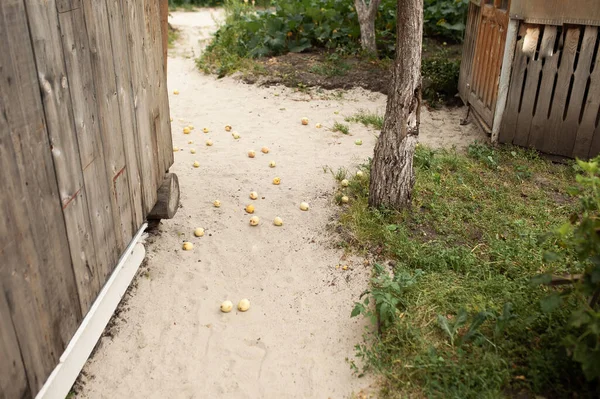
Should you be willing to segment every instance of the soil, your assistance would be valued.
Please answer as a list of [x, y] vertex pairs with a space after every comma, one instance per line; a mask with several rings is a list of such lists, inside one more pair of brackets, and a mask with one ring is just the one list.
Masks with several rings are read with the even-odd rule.
[[[373, 61], [367, 61], [355, 58], [345, 57], [340, 63], [332, 63], [327, 60], [330, 53], [322, 51], [310, 53], [290, 53], [280, 56], [256, 61], [265, 69], [260, 73], [246, 73], [238, 75], [244, 82], [266, 86], [281, 84], [291, 88], [304, 87], [318, 87], [329, 90], [338, 89], [351, 89], [359, 87], [374, 92], [387, 94], [391, 75], [389, 62]], [[324, 73], [317, 73], [311, 71], [324, 69]]]

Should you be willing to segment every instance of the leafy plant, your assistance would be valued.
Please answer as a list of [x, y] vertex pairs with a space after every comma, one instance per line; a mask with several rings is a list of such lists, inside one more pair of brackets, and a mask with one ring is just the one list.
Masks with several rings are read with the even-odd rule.
[[423, 92], [423, 98], [434, 104], [448, 101], [458, 93], [458, 82], [460, 71], [460, 60], [449, 58], [447, 50], [442, 50], [440, 53], [422, 60]]
[[345, 118], [345, 121], [348, 122], [361, 123], [366, 126], [371, 126], [377, 130], [381, 130], [383, 128], [384, 116], [379, 114], [370, 112], [365, 110], [361, 110], [354, 115]]
[[[574, 302], [576, 307], [571, 314], [569, 324], [572, 329], [562, 342], [571, 352], [575, 361], [579, 362], [588, 381], [600, 379], [600, 209], [600, 156], [588, 162], [578, 161], [577, 166], [580, 172], [575, 178], [579, 186], [571, 188], [571, 194], [579, 197], [579, 208], [566, 222], [547, 236], [545, 240], [553, 240], [556, 246], [568, 250], [557, 252], [547, 251], [544, 255], [545, 260], [554, 264], [568, 265], [572, 274], [581, 273], [579, 280], [569, 289], [559, 292], [553, 292], [541, 302], [542, 310], [548, 313]], [[538, 277], [537, 282], [548, 282], [550, 278], [549, 274]]]
[[[414, 285], [419, 276], [423, 274], [422, 270], [417, 270], [411, 275], [407, 273], [400, 273], [390, 276], [383, 265], [375, 264], [374, 269], [374, 274], [370, 281], [370, 289], [365, 291], [360, 295], [360, 299], [364, 298], [363, 302], [356, 302], [350, 317], [362, 315], [370, 319], [373, 324], [378, 325], [380, 330], [390, 327], [397, 319], [400, 312], [400, 308], [405, 305], [403, 298], [404, 291]], [[370, 305], [372, 300], [374, 309]]]

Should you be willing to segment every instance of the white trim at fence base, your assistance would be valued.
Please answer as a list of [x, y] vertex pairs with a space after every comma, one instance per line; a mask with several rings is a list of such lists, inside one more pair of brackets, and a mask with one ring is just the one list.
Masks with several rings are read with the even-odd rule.
[[145, 248], [139, 241], [142, 234], [148, 225], [144, 224], [136, 234], [121, 257], [111, 276], [101, 291], [62, 355], [59, 363], [55, 368], [36, 397], [36, 399], [65, 399], [91, 353], [136, 273], [145, 256]]

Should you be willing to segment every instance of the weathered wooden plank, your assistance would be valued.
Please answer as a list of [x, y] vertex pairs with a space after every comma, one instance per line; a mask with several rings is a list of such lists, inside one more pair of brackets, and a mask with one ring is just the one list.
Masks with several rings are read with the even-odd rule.
[[0, 51], [0, 177], [3, 189], [0, 193], [1, 211], [0, 243], [1, 247], [0, 280], [9, 305], [30, 387], [33, 393], [38, 391], [82, 319], [75, 280], [73, 273], [52, 158], [44, 118], [25, 8], [22, 0], [5, 0], [0, 3], [0, 34], [3, 38]]
[[160, 181], [157, 182], [158, 186], [162, 183], [162, 179], [173, 161], [172, 140], [170, 126], [170, 113], [168, 99], [168, 94], [166, 84], [166, 74], [164, 68], [162, 46], [162, 33], [160, 21], [160, 11], [158, 2], [154, 0], [145, 0], [146, 4], [146, 27], [150, 29], [150, 37], [148, 49], [152, 60], [152, 80], [154, 92], [153, 97], [155, 101], [154, 115], [155, 121], [159, 162], [158, 162]]
[[527, 66], [526, 79], [522, 95], [521, 108], [518, 114], [513, 143], [520, 146], [527, 146], [530, 130], [531, 123], [533, 116], [535, 102], [539, 80], [541, 79], [540, 74], [542, 63], [541, 59], [535, 59], [535, 49], [539, 40], [540, 30], [538, 27], [528, 32], [529, 37], [527, 39], [534, 47], [528, 51], [529, 62]]
[[598, 27], [586, 26], [579, 53], [577, 65], [573, 75], [573, 84], [567, 110], [567, 114], [562, 124], [560, 146], [565, 148], [565, 152], [572, 156], [579, 126], [579, 120], [584, 102], [584, 95], [590, 74], [595, 45], [598, 37]]
[[509, 93], [508, 92], [507, 102], [499, 135], [499, 141], [502, 143], [512, 143], [515, 135], [517, 121], [522, 90], [522, 84], [527, 66], [527, 55], [523, 48], [525, 34], [527, 30], [527, 26], [522, 24], [519, 30], [521, 39], [517, 41], [510, 82]]
[[129, 192], [128, 173], [127, 173], [121, 122], [119, 116], [119, 103], [113, 59], [112, 46], [109, 33], [109, 26], [107, 9], [105, 1], [84, 0], [83, 5], [91, 56], [92, 74], [96, 91], [96, 97], [98, 109], [98, 118], [107, 173], [111, 190], [112, 213], [116, 232], [118, 253], [122, 252], [133, 236], [133, 219]]
[[8, 304], [0, 284], [0, 398], [4, 399], [32, 397], [32, 393], [30, 392], [24, 367], [19, 349], [19, 344], [15, 332]]
[[[542, 75], [537, 103], [532, 120], [530, 130], [528, 142], [528, 146], [541, 150], [544, 148], [546, 139], [546, 131], [549, 111], [552, 98], [552, 93], [557, 72], [558, 64], [558, 60], [560, 57], [560, 51], [553, 53], [554, 44], [557, 38], [557, 28], [553, 26], [546, 26], [544, 30], [544, 35], [540, 49], [540, 55], [546, 57], [542, 69]], [[545, 50], [543, 46], [547, 46]]]
[[87, 32], [84, 19], [83, 9], [79, 7], [59, 14], [59, 21], [62, 34], [63, 53], [68, 78], [80, 158], [83, 169], [84, 188], [91, 222], [91, 233], [96, 255], [96, 262], [95, 269], [102, 286], [115, 264], [120, 254], [116, 242], [115, 227], [112, 213], [111, 192], [105, 164], [98, 122], [97, 106], [92, 71]]
[[[585, 159], [593, 157], [600, 152], [600, 130], [595, 126], [600, 110], [600, 55], [596, 54], [595, 66], [590, 76], [590, 82], [587, 99], [584, 108], [583, 114], [578, 129], [574, 148], [572, 154], [573, 157], [577, 157]], [[594, 132], [596, 127], [596, 135]]]
[[56, 0], [56, 7], [59, 13], [67, 12], [81, 8], [81, 1], [83, 0]]
[[127, 167], [130, 198], [133, 215], [133, 231], [137, 231], [143, 223], [144, 218], [142, 198], [142, 187], [139, 169], [138, 151], [136, 147], [137, 123], [135, 115], [127, 39], [123, 18], [124, 11], [120, 0], [106, 0], [109, 18], [110, 30], [117, 89], [120, 108], [120, 114], [125, 155]]
[[35, 0], [26, 0], [25, 3], [29, 22], [46, 122], [58, 184], [60, 199], [62, 204], [72, 261], [78, 289], [81, 311], [85, 314], [93, 302], [100, 288], [101, 284], [95, 269], [96, 262], [94, 246], [91, 237], [91, 227], [87, 202], [85, 196], [83, 175], [73, 118], [72, 107], [65, 66], [56, 5], [53, 0], [42, 2]]
[[144, 215], [148, 214], [156, 202], [159, 176], [157, 156], [154, 152], [154, 144], [156, 140], [153, 136], [153, 120], [151, 108], [151, 94], [148, 68], [149, 62], [146, 50], [145, 35], [144, 5], [143, 1], [131, 0], [122, 0], [123, 9], [126, 11], [123, 17], [128, 38], [129, 58], [137, 126], [137, 149], [140, 162], [140, 172], [142, 184], [143, 207]]
[[556, 88], [552, 100], [550, 115], [546, 128], [547, 132], [543, 147], [537, 149], [547, 153], [565, 156], [571, 156], [572, 152], [572, 145], [568, 145], [569, 140], [565, 140], [562, 131], [564, 111], [567, 105], [567, 99], [571, 83], [571, 79], [574, 69], [574, 63], [577, 53], [580, 34], [580, 30], [577, 26], [576, 28], [567, 28], [563, 50], [558, 71]]
[[163, 68], [166, 75], [167, 72], [168, 48], [168, 26], [169, 4], [169, 0], [160, 0], [160, 21], [162, 36], [163, 60]]
[[463, 57], [460, 71], [458, 87], [461, 98], [466, 103], [468, 99], [472, 83], [471, 84], [475, 47], [480, 16], [479, 13], [479, 6], [470, 1], [468, 9], [467, 26], [465, 33], [465, 42], [463, 46]]

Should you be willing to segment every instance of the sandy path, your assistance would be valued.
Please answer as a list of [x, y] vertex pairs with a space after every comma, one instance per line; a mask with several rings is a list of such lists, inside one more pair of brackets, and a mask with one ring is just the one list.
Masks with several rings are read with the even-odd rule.
[[[326, 232], [326, 225], [336, 210], [330, 199], [336, 183], [325, 168], [353, 167], [371, 155], [376, 133], [359, 125], [352, 125], [350, 137], [313, 127], [317, 121], [328, 127], [359, 109], [385, 110], [385, 96], [358, 90], [345, 93], [342, 99], [331, 93], [311, 96], [282, 87], [262, 88], [241, 84], [231, 79], [218, 80], [195, 71], [193, 59], [185, 57], [202, 49], [196, 40], [211, 33], [210, 11], [199, 13], [173, 13], [170, 23], [184, 31], [182, 39], [169, 61], [169, 89], [182, 92], [177, 96], [171, 95], [174, 145], [179, 147], [172, 170], [179, 175], [182, 207], [174, 219], [162, 222], [159, 233], [148, 238], [147, 265], [112, 327], [85, 368], [77, 397], [90, 398], [346, 398], [368, 386], [371, 381], [353, 376], [345, 358], [354, 356], [353, 346], [361, 340], [364, 322], [349, 318], [354, 300], [366, 286], [370, 267], [355, 259], [344, 259], [343, 252], [335, 248], [335, 237]], [[422, 141], [433, 144], [442, 142], [460, 145], [482, 136], [472, 126], [458, 127], [461, 110], [448, 113], [424, 114]], [[246, 296], [253, 305], [247, 313], [220, 313], [219, 304], [226, 299], [236, 302]], [[250, 228], [244, 208], [250, 191], [258, 191], [260, 199], [253, 202], [262, 225]], [[243, 137], [237, 141], [222, 128], [229, 123]], [[194, 251], [186, 252], [179, 250], [184, 239], [194, 242]], [[196, 239], [191, 233], [196, 226], [206, 228], [206, 236]], [[197, 128], [189, 135], [182, 134], [182, 128], [191, 123]], [[310, 212], [299, 211], [300, 201], [310, 202]], [[276, 215], [284, 219], [283, 228], [271, 225]], [[311, 119], [309, 127], [299, 124], [303, 115]], [[280, 187], [270, 184], [274, 176], [282, 177]], [[253, 160], [245, 155], [250, 148], [258, 152]], [[221, 199], [222, 208], [213, 208], [212, 200]], [[272, 150], [267, 156], [259, 152], [264, 145]], [[277, 161], [277, 168], [268, 168], [269, 160]], [[339, 264], [350, 266], [347, 272], [335, 267]], [[200, 169], [191, 167], [195, 159], [201, 163]], [[353, 143], [358, 137], [364, 141], [361, 147]], [[211, 148], [204, 145], [208, 138], [215, 143]], [[205, 125], [211, 133], [201, 133]]]

